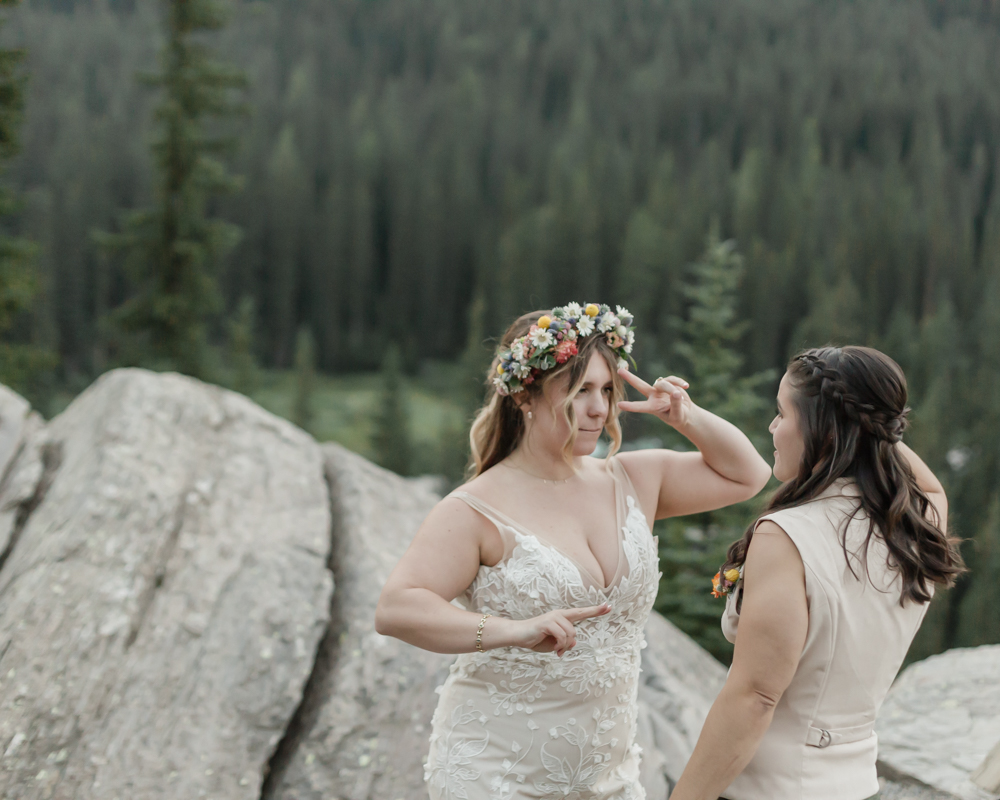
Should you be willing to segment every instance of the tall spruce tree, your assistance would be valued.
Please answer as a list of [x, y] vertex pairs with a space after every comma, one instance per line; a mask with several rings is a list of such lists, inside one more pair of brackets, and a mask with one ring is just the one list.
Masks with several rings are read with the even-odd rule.
[[372, 442], [376, 463], [400, 475], [408, 475], [412, 466], [412, 443], [407, 405], [401, 365], [400, 347], [393, 343], [387, 350], [383, 360], [381, 373], [382, 383], [381, 393], [374, 420], [375, 424]]
[[[35, 248], [27, 239], [9, 235], [0, 228], [0, 381], [31, 396], [37, 392], [39, 374], [54, 363], [52, 354], [31, 342], [30, 327], [19, 329], [18, 322], [28, 317], [40, 288], [34, 260]], [[22, 118], [23, 102], [23, 79], [18, 72], [25, 53], [15, 49], [0, 49], [0, 164], [9, 160], [19, 149], [18, 129]], [[16, 209], [17, 201], [10, 189], [0, 186], [0, 216], [5, 217]], [[0, 8], [8, 8], [17, 4], [18, 0], [0, 0]]]
[[232, 373], [231, 378], [232, 388], [241, 393], [249, 395], [257, 388], [260, 376], [254, 349], [254, 333], [257, 314], [255, 301], [250, 295], [242, 297], [232, 317], [227, 321], [229, 352], [229, 365]]
[[[672, 320], [679, 336], [674, 348], [681, 360], [681, 374], [690, 381], [692, 398], [701, 406], [740, 426], [759, 441], [765, 431], [768, 404], [762, 396], [762, 385], [773, 381], [775, 374], [770, 371], [740, 376], [743, 360], [737, 349], [745, 326], [736, 320], [738, 293], [744, 267], [734, 241], [721, 241], [717, 224], [712, 224], [704, 257], [691, 267], [680, 289], [688, 305], [685, 316]], [[710, 580], [724, 560], [729, 544], [740, 535], [751, 518], [754, 501], [714, 512], [667, 520], [659, 524], [660, 552], [663, 575], [657, 602], [658, 609], [725, 662], [731, 657], [731, 647], [719, 632], [720, 601], [710, 597]]]
[[300, 427], [307, 431], [311, 431], [315, 415], [314, 403], [316, 368], [316, 349], [314, 337], [308, 328], [303, 326], [297, 334], [294, 359], [295, 365], [296, 387], [293, 411], [293, 422]]
[[129, 214], [123, 234], [100, 237], [105, 245], [124, 252], [127, 271], [134, 282], [134, 294], [112, 314], [121, 332], [139, 335], [135, 356], [199, 377], [208, 377], [208, 322], [223, 306], [215, 275], [220, 259], [239, 241], [239, 228], [209, 215], [208, 204], [212, 197], [234, 191], [240, 183], [227, 172], [220, 158], [233, 147], [234, 139], [209, 132], [208, 120], [231, 116], [244, 110], [234, 92], [246, 84], [241, 72], [215, 60], [202, 35], [222, 28], [225, 20], [222, 5], [214, 0], [165, 0], [166, 42], [161, 55], [161, 73], [146, 79], [163, 92], [155, 116], [159, 132], [152, 149], [157, 170], [155, 206]]

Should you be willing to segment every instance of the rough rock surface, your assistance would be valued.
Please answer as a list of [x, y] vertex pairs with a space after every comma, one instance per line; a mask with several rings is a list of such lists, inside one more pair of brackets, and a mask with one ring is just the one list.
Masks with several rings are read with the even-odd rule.
[[876, 725], [879, 742], [880, 773], [892, 779], [909, 778], [966, 800], [979, 800], [998, 797], [972, 784], [969, 776], [983, 761], [993, 744], [1000, 740], [1000, 644], [973, 648], [955, 649], [911, 665], [900, 675], [886, 699]]
[[334, 444], [323, 445], [335, 523], [333, 563], [336, 585], [330, 635], [322, 643], [316, 669], [301, 710], [278, 756], [263, 795], [266, 800], [368, 800], [425, 799], [422, 763], [426, 754], [430, 719], [438, 697], [433, 690], [443, 682], [453, 657], [426, 652], [374, 632], [374, 610], [383, 584], [429, 510], [440, 498], [424, 484], [405, 480]]
[[0, 568], [15, 544], [36, 493], [41, 489], [41, 478], [44, 472], [43, 459], [45, 440], [43, 432], [44, 424], [40, 416], [32, 411], [26, 400], [0, 384]]
[[[339, 633], [326, 639], [301, 712], [274, 763], [274, 771], [264, 791], [265, 800], [426, 800], [422, 763], [426, 755], [430, 721], [437, 699], [434, 689], [445, 679], [452, 657], [428, 653], [374, 632], [373, 614], [381, 587], [421, 522], [438, 498], [427, 485], [400, 478], [335, 445], [324, 445], [335, 523], [334, 569], [337, 586], [331, 630]], [[708, 710], [725, 677], [725, 669], [695, 643], [659, 615], [654, 615], [647, 629], [648, 648], [644, 651], [640, 703], [639, 742], [644, 750], [643, 778], [649, 797], [664, 797], [690, 754]]]
[[240, 396], [178, 376], [123, 369], [103, 376], [46, 427], [9, 397], [0, 398], [0, 461], [6, 464], [0, 490], [0, 515], [15, 513], [0, 577], [0, 794], [6, 798], [152, 799], [257, 798], [269, 759], [297, 706], [326, 623], [332, 584], [329, 568], [330, 516], [319, 448], [307, 435]]
[[647, 649], [643, 650], [639, 694], [638, 742], [643, 749], [642, 780], [648, 798], [665, 798], [676, 783], [693, 750], [711, 705], [725, 681], [727, 670], [706, 651], [667, 620], [654, 612], [646, 626]]

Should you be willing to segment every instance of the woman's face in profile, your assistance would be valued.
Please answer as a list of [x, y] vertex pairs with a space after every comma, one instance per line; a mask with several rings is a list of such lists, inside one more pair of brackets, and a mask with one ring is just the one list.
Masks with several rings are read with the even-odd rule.
[[783, 482], [793, 479], [798, 474], [804, 451], [804, 443], [794, 401], [794, 393], [787, 372], [780, 381], [777, 397], [777, 413], [769, 428], [775, 446], [773, 474], [778, 480]]

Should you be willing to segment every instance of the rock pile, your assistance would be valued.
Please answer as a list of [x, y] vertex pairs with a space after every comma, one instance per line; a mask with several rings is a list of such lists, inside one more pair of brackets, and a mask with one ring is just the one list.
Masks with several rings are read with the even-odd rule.
[[998, 796], [973, 783], [970, 776], [984, 761], [992, 746], [1000, 740], [1000, 644], [975, 648], [954, 649], [912, 665], [900, 675], [885, 702], [876, 725], [879, 742], [880, 771], [889, 778], [908, 779], [967, 800], [984, 800]]
[[[0, 386], [0, 796], [12, 800], [425, 800], [422, 769], [433, 706], [451, 660], [375, 634], [373, 612], [382, 584], [438, 496], [427, 482], [402, 479], [335, 445], [318, 446], [309, 436], [238, 395], [179, 376], [120, 369], [104, 376], [47, 425], [23, 399]], [[968, 776], [1000, 737], [999, 648], [949, 653], [915, 666], [900, 679], [879, 728], [886, 776], [903, 782], [887, 784], [885, 798], [993, 797], [970, 793]], [[648, 629], [640, 690], [639, 741], [644, 753], [642, 778], [650, 798], [664, 798], [683, 768], [726, 671], [664, 618], [653, 614]]]
[[332, 581], [329, 569], [330, 515], [319, 447], [302, 431], [264, 412], [243, 397], [176, 376], [129, 370], [107, 374], [47, 426], [6, 394], [0, 407], [0, 460], [6, 461], [0, 492], [6, 542], [0, 573], [0, 794], [4, 798], [219, 798], [259, 798], [263, 771], [299, 702], [302, 687], [312, 671], [317, 644], [327, 627]]
[[[0, 797], [11, 798], [278, 800], [424, 799], [422, 765], [436, 693], [451, 660], [375, 634], [372, 615], [382, 583], [437, 497], [425, 483], [400, 478], [335, 445], [323, 445], [239, 395], [180, 376], [122, 369], [105, 375], [48, 425], [21, 398], [0, 386]], [[682, 768], [724, 674], [723, 668], [664, 619], [653, 617], [643, 664], [641, 731], [650, 796], [661, 796]]]

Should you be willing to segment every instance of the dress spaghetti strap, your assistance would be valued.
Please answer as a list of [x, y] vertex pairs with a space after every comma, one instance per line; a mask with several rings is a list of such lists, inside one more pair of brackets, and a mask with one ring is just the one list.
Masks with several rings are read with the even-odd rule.
[[481, 499], [465, 491], [456, 490], [447, 495], [461, 500], [496, 526], [504, 544], [504, 554], [501, 561], [505, 561], [511, 553], [515, 544], [513, 532], [514, 521]]

